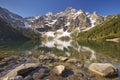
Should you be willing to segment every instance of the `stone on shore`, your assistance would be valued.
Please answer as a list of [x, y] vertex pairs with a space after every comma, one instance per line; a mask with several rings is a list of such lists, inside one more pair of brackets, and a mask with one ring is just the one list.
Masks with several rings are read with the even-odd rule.
[[99, 75], [104, 76], [112, 76], [116, 75], [118, 70], [116, 70], [118, 69], [111, 64], [109, 63], [92, 63], [89, 67], [88, 69], [93, 72]]
[[63, 65], [59, 65], [54, 68], [54, 72], [59, 75], [61, 75], [65, 69], [65, 66]]

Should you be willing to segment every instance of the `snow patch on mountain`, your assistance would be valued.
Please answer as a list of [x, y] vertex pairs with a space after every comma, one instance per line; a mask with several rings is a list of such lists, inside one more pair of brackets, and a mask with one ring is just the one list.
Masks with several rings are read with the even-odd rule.
[[52, 22], [48, 24], [52, 25], [56, 23], [54, 22], [57, 22], [57, 20], [56, 20], [52, 20]]
[[75, 19], [76, 19], [77, 16], [83, 13], [81, 10], [79, 11], [72, 16], [74, 20]]
[[48, 41], [44, 42], [43, 40], [42, 45], [43, 46], [51, 48], [55, 48], [54, 47], [60, 50], [64, 50], [64, 48], [69, 48], [67, 47], [71, 46], [71, 44], [72, 40], [68, 41], [63, 41], [55, 39], [56, 40], [50, 41]]
[[89, 27], [81, 31], [87, 31], [91, 29], [95, 26], [97, 26], [95, 24], [96, 20], [91, 18], [92, 17], [89, 18], [91, 23], [91, 27]]
[[63, 31], [63, 29], [60, 29], [56, 31], [50, 31], [42, 33], [43, 38], [44, 37], [49, 37], [47, 38], [52, 37], [55, 39], [53, 40], [57, 40], [61, 38], [62, 37], [66, 37], [66, 36], [71, 38], [70, 34], [71, 36], [71, 33], [67, 31]]
[[45, 21], [46, 24], [44, 25], [51, 26], [57, 22], [57, 20], [54, 20], [50, 21]]
[[94, 27], [95, 25], [96, 20], [91, 18], [90, 19], [91, 23], [91, 27]]
[[50, 37], [55, 37], [54, 32], [50, 31], [49, 32], [45, 32], [43, 35]]
[[25, 24], [25, 28], [31, 27], [30, 26], [28, 23], [28, 22], [23, 23]]
[[70, 24], [70, 22], [68, 22], [64, 25], [67, 26], [71, 25]]

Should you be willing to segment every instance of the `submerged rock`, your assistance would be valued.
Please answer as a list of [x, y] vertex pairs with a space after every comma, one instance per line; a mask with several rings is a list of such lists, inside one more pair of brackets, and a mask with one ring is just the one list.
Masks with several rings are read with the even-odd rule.
[[68, 57], [70, 57], [70, 53], [66, 52], [65, 55]]
[[29, 75], [25, 77], [24, 80], [33, 80], [32, 76]]
[[11, 77], [7, 80], [23, 80], [23, 77], [21, 76], [17, 76], [13, 77]]
[[65, 62], [72, 63], [76, 63], [77, 61], [77, 59], [69, 59]]
[[[20, 73], [22, 71], [23, 74], [25, 72], [27, 73], [27, 71], [29, 72], [29, 70], [37, 68], [40, 65], [38, 63], [26, 63], [26, 64], [22, 64], [9, 72], [6, 75], [0, 78], [0, 80], [8, 80], [10, 77], [14, 77], [18, 75], [18, 72]], [[28, 70], [26, 71], [26, 70]], [[22, 75], [22, 74], [21, 75]]]
[[65, 70], [65, 66], [63, 65], [59, 65], [54, 68], [54, 72], [59, 75], [61, 75], [64, 70]]
[[58, 59], [59, 60], [64, 62], [69, 59], [68, 58], [68, 57], [59, 56]]
[[104, 76], [113, 76], [118, 73], [116, 72], [118, 71], [116, 67], [109, 63], [92, 63], [89, 67], [88, 69], [93, 72], [99, 75]]
[[56, 60], [57, 58], [57, 56], [51, 53], [46, 53], [48, 54], [42, 55], [39, 56], [39, 60], [43, 60], [41, 61], [48, 60]]

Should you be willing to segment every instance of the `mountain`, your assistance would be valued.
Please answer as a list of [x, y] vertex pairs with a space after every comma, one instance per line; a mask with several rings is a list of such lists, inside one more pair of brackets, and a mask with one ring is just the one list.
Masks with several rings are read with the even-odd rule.
[[37, 30], [41, 32], [56, 31], [56, 30], [63, 29], [64, 31], [73, 32], [71, 31], [76, 30], [81, 31], [86, 30], [95, 26], [96, 25], [100, 24], [101, 23], [105, 20], [105, 17], [100, 15], [95, 12], [92, 13], [94, 14], [89, 14], [89, 13], [82, 10], [78, 10], [71, 8], [73, 7], [68, 7], [68, 8], [61, 12], [55, 13], [50, 12], [42, 16], [38, 16], [26, 18], [26, 19], [28, 22], [29, 23], [29, 27], [30, 27]]
[[40, 38], [40, 34], [41, 35], [37, 30], [34, 30], [30, 28], [29, 27], [26, 20], [20, 16], [11, 12], [8, 10], [4, 8], [0, 7], [0, 40], [22, 40], [23, 38], [28, 39], [28, 38], [31, 39], [36, 39]]
[[8, 10], [4, 8], [0, 7], [0, 18], [11, 24], [14, 24], [18, 26], [24, 27], [25, 25], [24, 26], [25, 19], [18, 15], [13, 13]]
[[107, 16], [106, 20], [101, 24], [96, 26], [93, 28], [87, 31], [79, 33], [79, 36], [78, 34], [77, 39], [78, 41], [83, 40], [103, 40], [117, 38], [115, 39], [120, 39], [120, 15], [110, 15], [112, 16]]
[[[6, 34], [5, 32], [10, 32], [11, 34], [12, 35], [12, 33], [14, 33], [13, 35], [16, 34], [16, 37], [18, 33], [21, 35], [27, 38], [29, 38], [29, 39], [39, 40], [42, 37], [42, 38], [47, 38], [47, 39], [54, 39], [54, 40], [58, 40], [58, 39], [64, 40], [64, 39], [67, 39], [67, 40], [71, 38], [73, 38], [74, 39], [75, 37], [80, 37], [80, 38], [78, 38], [78, 41], [79, 39], [102, 39], [110, 36], [113, 35], [113, 33], [111, 33], [111, 29], [113, 29], [113, 31], [112, 32], [116, 32], [117, 31], [117, 34], [118, 34], [118, 31], [119, 31], [118, 27], [112, 27], [112, 26], [116, 26], [118, 23], [115, 23], [115, 20], [112, 20], [114, 16], [113, 15], [107, 16], [105, 17], [105, 16], [102, 16], [98, 14], [96, 12], [94, 12], [91, 14], [82, 10], [76, 10], [76, 9], [74, 9], [72, 7], [69, 7], [63, 11], [56, 13], [49, 12], [46, 14], [42, 16], [33, 16], [33, 17], [27, 17], [27, 18], [23, 18], [20, 16], [11, 12], [9, 10], [0, 7], [0, 20], [1, 20], [0, 27], [2, 29], [0, 31], [2, 35], [4, 35], [4, 37], [6, 36], [4, 34]], [[4, 38], [4, 39], [2, 37], [0, 37], [1, 40], [3, 40], [7, 38]], [[114, 36], [117, 36], [118, 37], [118, 35], [114, 34]], [[80, 33], [79, 36], [78, 36], [78, 33]], [[9, 34], [7, 34], [6, 37], [8, 37], [7, 35]], [[9, 31], [8, 31], [8, 28], [9, 28]], [[116, 31], [114, 31], [114, 28]], [[10, 30], [13, 32], [10, 32]], [[111, 21], [109, 22], [109, 20]], [[118, 31], [116, 29], [118, 29]], [[107, 33], [107, 31], [109, 32]], [[107, 36], [105, 36], [107, 34]]]
[[11, 40], [29, 40], [29, 38], [25, 37], [22, 33], [17, 30], [11, 27], [13, 26], [2, 19], [0, 17], [0, 41], [4, 41], [2, 40], [6, 41]]

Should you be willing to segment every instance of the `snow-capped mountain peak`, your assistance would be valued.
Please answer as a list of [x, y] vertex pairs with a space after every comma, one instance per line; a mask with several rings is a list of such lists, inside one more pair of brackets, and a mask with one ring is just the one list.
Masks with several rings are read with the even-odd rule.
[[47, 12], [49, 13], [45, 14], [45, 16], [52, 16], [54, 14], [51, 12]]
[[55, 31], [59, 29], [61, 29], [66, 30], [71, 32], [71, 30], [72, 32], [74, 28], [75, 30], [79, 28], [79, 31], [87, 30], [87, 28], [89, 29], [93, 27], [98, 24], [102, 23], [104, 20], [104, 16], [101, 16], [99, 15], [95, 12], [93, 12], [93, 14], [88, 13], [90, 12], [85, 12], [85, 11], [81, 9], [79, 10], [77, 10], [71, 7], [69, 7], [63, 11], [56, 13], [49, 12], [46, 14], [42, 16], [41, 16], [37, 19], [32, 19], [32, 22], [29, 24], [33, 27], [34, 27], [41, 32], [42, 30], [42, 32], [47, 31]]

